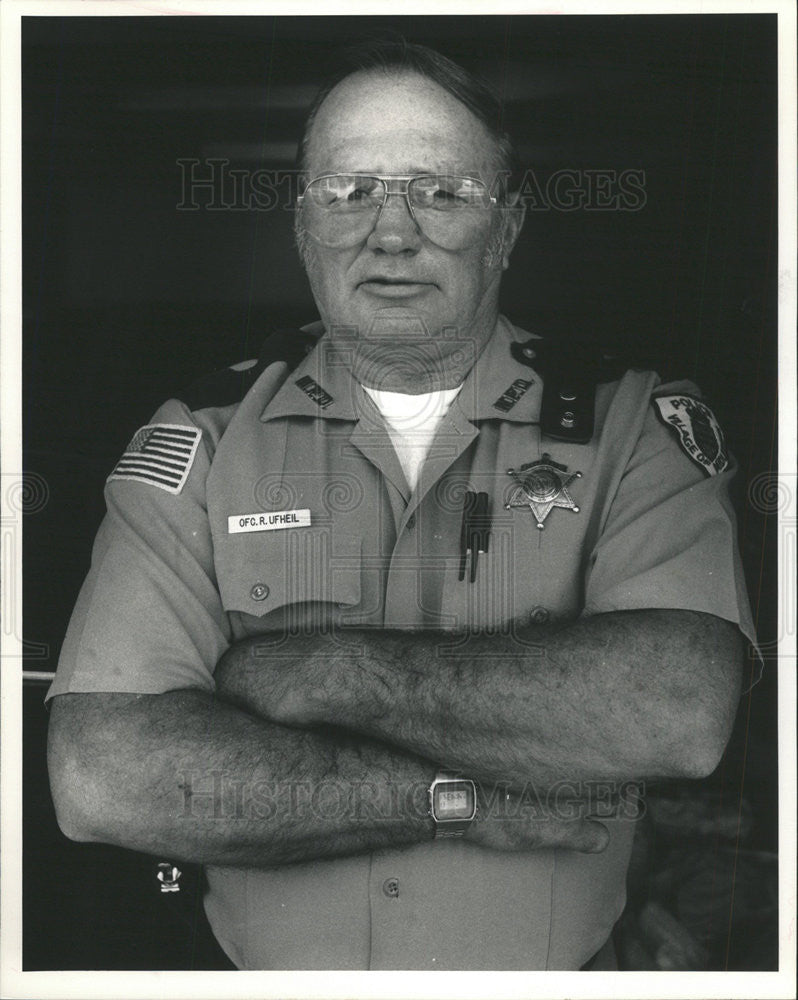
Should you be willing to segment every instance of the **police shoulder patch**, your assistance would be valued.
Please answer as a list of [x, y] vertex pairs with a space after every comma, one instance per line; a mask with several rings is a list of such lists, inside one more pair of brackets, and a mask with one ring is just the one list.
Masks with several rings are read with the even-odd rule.
[[729, 460], [724, 436], [717, 420], [709, 407], [695, 397], [684, 394], [656, 396], [652, 401], [656, 414], [664, 424], [672, 430], [684, 451], [708, 476], [717, 475], [729, 467]]
[[181, 425], [160, 423], [143, 426], [135, 435], [107, 480], [133, 480], [154, 486], [173, 494], [179, 494], [185, 483], [193, 463], [202, 433], [199, 428]]

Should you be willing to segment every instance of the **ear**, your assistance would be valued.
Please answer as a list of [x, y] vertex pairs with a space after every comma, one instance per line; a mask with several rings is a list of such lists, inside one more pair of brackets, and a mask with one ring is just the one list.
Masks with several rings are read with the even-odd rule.
[[503, 216], [504, 234], [502, 244], [502, 269], [506, 270], [509, 266], [509, 258], [523, 227], [525, 217], [526, 207], [520, 203], [518, 192], [508, 195], [507, 203], [503, 208]]

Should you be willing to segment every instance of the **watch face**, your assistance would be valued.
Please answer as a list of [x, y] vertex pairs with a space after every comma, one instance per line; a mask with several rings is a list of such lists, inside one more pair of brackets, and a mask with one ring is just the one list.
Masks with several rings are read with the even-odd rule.
[[470, 783], [453, 781], [435, 787], [434, 808], [434, 814], [438, 821], [468, 819], [472, 818], [474, 807], [472, 787]]

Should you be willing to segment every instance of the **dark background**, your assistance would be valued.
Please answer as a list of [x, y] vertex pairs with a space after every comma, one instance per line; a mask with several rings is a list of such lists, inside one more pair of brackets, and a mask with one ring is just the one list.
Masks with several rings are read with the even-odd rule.
[[[438, 49], [491, 81], [503, 98], [504, 124], [518, 140], [522, 160], [541, 185], [557, 170], [645, 170], [646, 205], [639, 211], [532, 210], [503, 287], [504, 310], [517, 324], [543, 334], [624, 343], [668, 376], [690, 376], [702, 386], [741, 465], [737, 483], [740, 541], [759, 638], [768, 650], [776, 638], [775, 515], [758, 478], [774, 468], [776, 449], [776, 20], [774, 15], [682, 16], [512, 17], [24, 18], [23, 22], [24, 420], [25, 469], [46, 482], [48, 502], [25, 517], [24, 633], [30, 649], [25, 669], [51, 672], [90, 556], [91, 541], [102, 514], [102, 483], [135, 429], [167, 398], [196, 377], [254, 353], [269, 327], [307, 323], [316, 313], [293, 247], [290, 210], [181, 210], [181, 159], [225, 158], [232, 169], [291, 169], [304, 115], [333, 47], [390, 27]], [[43, 685], [25, 685], [25, 874], [24, 951], [25, 968], [182, 967], [188, 952], [158, 924], [161, 902], [149, 861], [112, 848], [69, 844], [56, 829], [45, 778]], [[750, 815], [747, 849], [775, 851], [777, 797], [775, 675], [767, 668], [763, 680], [743, 702], [727, 758], [707, 785], [728, 807]]]

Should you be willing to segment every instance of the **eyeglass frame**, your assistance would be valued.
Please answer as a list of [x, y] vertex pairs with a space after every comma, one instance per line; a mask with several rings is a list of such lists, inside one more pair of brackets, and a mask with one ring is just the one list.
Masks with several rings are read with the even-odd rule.
[[[340, 171], [317, 176], [308, 181], [305, 185], [304, 192], [317, 181], [333, 177], [346, 176], [370, 178], [383, 182], [385, 192], [382, 202], [379, 206], [374, 221], [375, 227], [390, 196], [400, 196], [404, 198], [410, 215], [414, 223], [423, 234], [424, 230], [416, 218], [409, 196], [409, 184], [414, 180], [429, 177], [433, 178], [445, 176], [452, 177], [460, 177], [477, 182], [484, 187], [486, 193], [490, 203], [483, 207], [493, 209], [499, 205], [499, 199], [490, 193], [488, 185], [480, 178], [465, 174], [438, 172], [429, 172], [410, 175], [400, 174], [387, 174], [381, 175], [357, 171]], [[405, 181], [403, 191], [389, 191], [387, 181]], [[305, 197], [304, 193], [297, 196], [297, 206], [301, 208]]]

